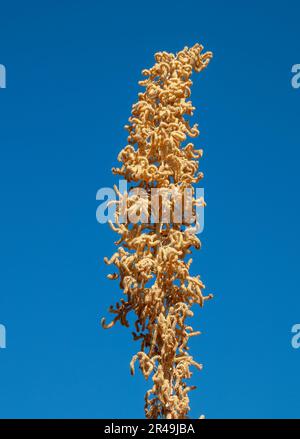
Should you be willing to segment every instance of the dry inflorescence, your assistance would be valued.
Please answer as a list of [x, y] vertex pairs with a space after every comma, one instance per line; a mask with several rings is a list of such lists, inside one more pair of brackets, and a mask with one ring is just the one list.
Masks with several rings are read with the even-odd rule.
[[[163, 222], [161, 216], [163, 202], [159, 204], [158, 221], [154, 222], [132, 223], [128, 218], [121, 224], [120, 215], [133, 213], [149, 215], [149, 204], [147, 199], [122, 193], [115, 187], [117, 195], [115, 223], [110, 223], [112, 229], [120, 235], [118, 251], [109, 259], [105, 258], [105, 263], [115, 265], [118, 271], [108, 276], [111, 280], [118, 279], [125, 296], [109, 311], [116, 316], [109, 325], [102, 320], [102, 327], [110, 329], [118, 320], [123, 326], [129, 327], [128, 314], [132, 311], [136, 314], [134, 340], [139, 340], [141, 344], [140, 350], [132, 359], [130, 365], [132, 375], [137, 361], [145, 379], [152, 375], [153, 387], [145, 394], [145, 413], [147, 418], [186, 418], [190, 409], [188, 392], [196, 387], [187, 385], [186, 380], [191, 377], [190, 365], [199, 369], [203, 366], [197, 363], [189, 353], [188, 343], [190, 338], [199, 334], [185, 320], [193, 315], [191, 308], [193, 304], [203, 305], [212, 295], [203, 295], [204, 285], [199, 276], [189, 275], [192, 259], [188, 259], [192, 247], [200, 249], [200, 242], [189, 221], [184, 218], [181, 223], [173, 221]], [[181, 195], [186, 188], [192, 191], [192, 212], [200, 204], [204, 205], [204, 199], [196, 199], [193, 184], [199, 182], [204, 176], [198, 169], [198, 160], [202, 155], [202, 150], [196, 150], [193, 143], [182, 144], [189, 137], [196, 137], [199, 133], [197, 124], [191, 127], [186, 116], [192, 116], [194, 108], [188, 99], [191, 94], [191, 75], [193, 71], [200, 72], [207, 66], [212, 56], [211, 52], [202, 53], [203, 47], [197, 44], [190, 48], [186, 47], [176, 55], [165, 52], [155, 53], [155, 66], [142, 72], [148, 78], [138, 83], [146, 88], [132, 108], [129, 124], [125, 126], [129, 133], [127, 146], [120, 152], [118, 159], [122, 164], [120, 168], [113, 168], [113, 173], [123, 177], [135, 187], [143, 188], [149, 196], [152, 188], [176, 190]], [[170, 199], [169, 204], [174, 208], [174, 200]]]

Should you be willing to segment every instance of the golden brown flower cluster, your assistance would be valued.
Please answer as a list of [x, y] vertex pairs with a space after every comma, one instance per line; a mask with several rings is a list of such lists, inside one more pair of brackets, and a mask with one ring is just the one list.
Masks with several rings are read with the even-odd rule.
[[[202, 307], [205, 301], [213, 296], [203, 294], [204, 285], [199, 276], [191, 276], [190, 271], [192, 260], [187, 258], [193, 247], [200, 249], [200, 242], [188, 220], [184, 219], [180, 222], [175, 222], [173, 212], [169, 222], [162, 221], [163, 202], [158, 203], [157, 222], [130, 222], [130, 213], [143, 214], [148, 218], [149, 200], [134, 195], [122, 194], [115, 188], [117, 194], [115, 223], [110, 225], [120, 236], [117, 252], [110, 259], [104, 258], [107, 264], [114, 264], [118, 271], [107, 276], [113, 280], [118, 279], [124, 294], [119, 303], [109, 308], [115, 317], [109, 325], [102, 320], [103, 328], [110, 328], [118, 321], [125, 326], [129, 326], [128, 313], [132, 311], [136, 314], [134, 338], [142, 343], [139, 351], [133, 358], [130, 365], [132, 375], [136, 361], [146, 379], [152, 376], [153, 386], [145, 395], [145, 412], [147, 418], [186, 418], [190, 409], [188, 392], [195, 386], [189, 386], [186, 381], [191, 375], [190, 366], [201, 367], [189, 353], [188, 340], [198, 334], [185, 320], [193, 316], [192, 305], [198, 304]], [[192, 116], [194, 108], [189, 100], [192, 82], [190, 78], [193, 71], [200, 72], [206, 67], [212, 57], [212, 52], [202, 53], [203, 47], [197, 44], [190, 48], [186, 47], [176, 55], [165, 52], [155, 53], [155, 66], [142, 72], [146, 79], [139, 84], [146, 88], [132, 108], [132, 114], [126, 127], [129, 133], [128, 144], [119, 154], [120, 168], [113, 168], [113, 172], [123, 177], [136, 187], [143, 188], [149, 199], [152, 188], [174, 190], [183, 195], [185, 188], [192, 191], [192, 212], [200, 204], [204, 205], [204, 199], [196, 199], [193, 184], [199, 182], [204, 175], [198, 171], [198, 160], [202, 155], [202, 150], [196, 150], [193, 143], [183, 144], [188, 137], [196, 137], [199, 133], [197, 124], [191, 127], [187, 117]], [[169, 199], [170, 208], [175, 208], [175, 200]], [[122, 224], [119, 218], [125, 213], [127, 219]]]

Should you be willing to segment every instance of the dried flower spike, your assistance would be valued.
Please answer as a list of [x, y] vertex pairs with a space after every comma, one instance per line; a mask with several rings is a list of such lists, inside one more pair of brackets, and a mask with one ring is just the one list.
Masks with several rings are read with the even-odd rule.
[[[186, 319], [193, 316], [192, 305], [198, 304], [202, 307], [205, 301], [213, 296], [203, 294], [204, 286], [199, 276], [190, 275], [191, 259], [187, 260], [192, 248], [200, 249], [200, 242], [188, 222], [177, 223], [172, 216], [169, 223], [162, 219], [163, 204], [159, 202], [156, 222], [133, 223], [130, 219], [133, 213], [148, 215], [151, 189], [175, 190], [180, 196], [187, 188], [192, 191], [192, 208], [194, 213], [196, 205], [205, 201], [194, 198], [195, 190], [193, 184], [199, 182], [204, 175], [198, 171], [198, 160], [202, 155], [202, 150], [196, 150], [193, 143], [182, 144], [189, 137], [196, 137], [199, 133], [197, 124], [191, 127], [186, 117], [193, 115], [194, 108], [188, 99], [191, 94], [191, 75], [193, 71], [200, 72], [207, 66], [212, 56], [211, 52], [202, 53], [203, 47], [197, 44], [190, 48], [186, 47], [176, 55], [165, 52], [155, 53], [155, 66], [142, 72], [146, 79], [138, 83], [146, 89], [133, 106], [129, 123], [125, 128], [129, 131], [128, 144], [119, 154], [120, 168], [113, 168], [114, 173], [123, 177], [134, 186], [144, 189], [147, 198], [123, 195], [115, 188], [117, 195], [115, 224], [110, 225], [120, 236], [117, 252], [109, 259], [105, 258], [105, 263], [116, 266], [117, 272], [107, 276], [113, 280], [118, 279], [125, 296], [110, 311], [115, 317], [107, 326], [103, 318], [102, 327], [110, 329], [117, 321], [128, 327], [127, 315], [132, 311], [136, 314], [134, 339], [141, 343], [140, 351], [131, 359], [130, 368], [133, 375], [136, 361], [145, 378], [152, 376], [153, 386], [145, 395], [145, 413], [147, 418], [186, 418], [190, 409], [188, 392], [196, 388], [185, 383], [191, 376], [190, 366], [194, 366], [200, 370], [203, 366], [197, 363], [189, 353], [188, 346], [189, 338], [200, 334], [187, 324]], [[119, 215], [126, 213], [127, 220], [121, 223]], [[174, 207], [174, 202], [169, 200], [170, 207]]]

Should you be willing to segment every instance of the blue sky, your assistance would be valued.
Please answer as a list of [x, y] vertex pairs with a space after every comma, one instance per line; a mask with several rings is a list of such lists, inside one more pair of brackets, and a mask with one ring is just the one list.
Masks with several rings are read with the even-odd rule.
[[117, 182], [110, 172], [120, 149], [126, 144], [126, 133], [123, 129], [139, 91], [140, 70], [153, 65], [153, 53], [162, 50], [175, 52], [199, 41], [215, 54], [208, 70], [194, 78], [192, 100], [197, 109], [194, 118], [202, 131], [196, 145], [205, 149], [202, 164], [207, 205], [202, 250], [194, 255], [194, 274], [199, 273], [215, 298], [200, 312], [196, 311], [193, 326], [204, 333], [192, 342], [193, 356], [204, 364], [204, 371], [193, 374], [192, 383], [198, 386], [191, 399], [191, 417], [204, 413], [209, 418], [300, 417], [299, 382], [300, 351], [291, 348], [291, 327], [300, 321], [299, 268], [299, 137], [300, 91], [291, 87], [291, 66], [300, 62], [299, 3], [295, 1], [176, 1], [155, 2], [48, 1], [9, 1], [1, 4], [0, 25], [0, 61], [7, 69], [7, 89], [0, 89], [0, 188], [1, 192], [0, 243], [0, 321], [7, 328], [7, 349], [0, 349], [0, 417], [142, 418], [144, 392], [150, 385], [139, 375], [130, 377], [129, 362], [139, 346], [132, 341], [130, 331], [118, 325], [110, 331], [103, 331], [98, 322], [121, 293], [105, 276], [109, 272], [102, 259], [113, 252], [115, 236], [106, 225], [99, 225], [95, 218], [97, 189]]

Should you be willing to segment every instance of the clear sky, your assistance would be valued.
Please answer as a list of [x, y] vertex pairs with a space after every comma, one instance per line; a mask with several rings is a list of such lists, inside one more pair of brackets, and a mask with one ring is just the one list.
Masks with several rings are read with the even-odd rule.
[[0, 89], [0, 193], [1, 197], [0, 236], [0, 321], [7, 329], [7, 349], [0, 349], [0, 417], [109, 417], [114, 418], [143, 417], [144, 392], [150, 385], [140, 375], [130, 376], [129, 361], [138, 348], [128, 329], [118, 326], [109, 331], [102, 330], [98, 322], [121, 294], [115, 284], [104, 277], [109, 273], [102, 257], [113, 254], [115, 237], [107, 225], [99, 225], [95, 218], [97, 189], [117, 182], [110, 172], [120, 149], [126, 144], [126, 133], [123, 129], [139, 91], [140, 70], [152, 66], [154, 52], [162, 50], [176, 52], [185, 46], [200, 42], [215, 55], [208, 69], [194, 78], [192, 101], [197, 108], [194, 118], [202, 130], [196, 144], [205, 151], [202, 166], [207, 205], [201, 251], [194, 254], [193, 274], [200, 273], [209, 291], [216, 297], [194, 315], [193, 327], [204, 332], [191, 343], [194, 357], [204, 364], [204, 371], [193, 374], [192, 383], [199, 387], [191, 394], [192, 418], [204, 414], [209, 418], [300, 417], [300, 350], [291, 348], [291, 327], [300, 321], [299, 270], [299, 160], [300, 89], [291, 88], [291, 66], [300, 62], [299, 1], [218, 1], [200, 0], [159, 2], [74, 0], [12, 1], [0, 3], [0, 64], [6, 65], [7, 89]]

